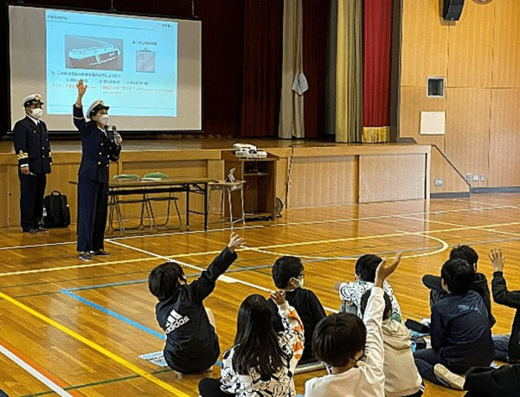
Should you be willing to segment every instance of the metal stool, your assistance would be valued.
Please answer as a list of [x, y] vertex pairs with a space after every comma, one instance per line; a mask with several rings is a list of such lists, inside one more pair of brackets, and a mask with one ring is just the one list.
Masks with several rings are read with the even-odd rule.
[[[244, 197], [244, 189], [245, 181], [241, 181], [227, 182], [223, 181], [221, 182], [208, 182], [208, 215], [210, 214], [211, 202], [211, 196], [213, 191], [221, 191], [221, 201], [219, 217], [219, 222], [222, 222], [224, 218], [224, 210], [225, 194], [227, 193], [228, 202], [229, 206], [229, 220], [232, 229], [234, 223], [242, 221], [243, 224], [245, 224]], [[230, 194], [235, 191], [240, 191], [241, 199], [241, 210], [242, 216], [237, 219], [233, 219], [232, 195]]]

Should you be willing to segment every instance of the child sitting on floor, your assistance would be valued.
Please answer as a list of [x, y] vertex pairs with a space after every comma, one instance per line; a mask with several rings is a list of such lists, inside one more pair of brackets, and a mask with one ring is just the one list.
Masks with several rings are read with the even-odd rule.
[[[391, 302], [387, 293], [384, 293], [384, 297], [385, 305], [383, 317], [382, 329], [384, 348], [385, 397], [404, 397], [402, 396], [417, 397], [422, 396], [424, 389], [424, 385], [415, 364], [411, 347], [411, 336], [410, 332], [403, 324], [391, 319]], [[362, 315], [364, 316], [366, 308], [371, 292], [369, 290], [362, 295], [360, 310]]]
[[[292, 256], [285, 256], [276, 260], [272, 270], [272, 276], [274, 283], [277, 288], [285, 291], [287, 303], [295, 308], [303, 323], [305, 332], [305, 348], [299, 364], [302, 364], [316, 361], [312, 349], [312, 336], [317, 323], [326, 316], [325, 312], [318, 298], [311, 290], [303, 288], [304, 280], [304, 268], [299, 258]], [[274, 329], [277, 332], [283, 331], [283, 324], [276, 304], [273, 300], [269, 300], [269, 304], [271, 309]]]
[[[356, 314], [360, 317], [359, 309], [361, 297], [367, 290], [371, 289], [374, 284], [375, 274], [376, 270], [382, 259], [376, 255], [370, 254], [365, 254], [358, 259], [355, 265], [355, 281], [351, 282], [336, 282], [334, 288], [339, 291], [339, 295], [342, 302], [340, 311], [348, 313]], [[401, 310], [398, 302], [389, 283], [385, 281], [383, 288], [390, 298], [392, 303], [392, 318], [401, 323]]]
[[[386, 278], [393, 273], [399, 263], [400, 253], [393, 264], [387, 267], [385, 258], [377, 268], [373, 287], [370, 292], [366, 308], [365, 324], [357, 315], [343, 313], [330, 315], [321, 321], [315, 329], [313, 346], [316, 356], [329, 366], [329, 375], [308, 380], [305, 385], [305, 397], [372, 397], [385, 395], [384, 354], [383, 340], [381, 327], [384, 308], [383, 285]], [[366, 355], [366, 362], [360, 361]]]
[[271, 299], [276, 303], [284, 326], [284, 331], [277, 334], [274, 330], [271, 319], [271, 313], [267, 301], [263, 296], [255, 294], [248, 297], [243, 301], [240, 307], [237, 320], [237, 332], [235, 338], [235, 345], [223, 353], [221, 379], [202, 379], [199, 385], [199, 392], [202, 397], [228, 396], [232, 395], [242, 397], [274, 396], [283, 397], [296, 397], [295, 387], [293, 377], [296, 366], [302, 354], [304, 341], [303, 326], [295, 309], [288, 305], [285, 299], [285, 291], [278, 291], [270, 294]]
[[520, 363], [520, 290], [512, 291], [508, 289], [504, 274], [505, 259], [500, 249], [492, 249], [489, 255], [494, 271], [493, 275], [492, 286], [493, 298], [496, 303], [513, 308], [517, 310], [513, 321], [511, 333], [508, 335], [493, 335], [493, 339], [495, 352], [494, 358], [498, 360], [514, 363]]
[[[450, 251], [450, 259], [464, 259], [472, 266], [475, 272], [474, 279], [470, 289], [476, 291], [481, 296], [488, 311], [488, 316], [492, 328], [496, 321], [491, 312], [491, 304], [490, 293], [488, 283], [486, 276], [482, 273], [477, 272], [478, 268], [478, 261], [479, 257], [476, 251], [468, 245], [459, 245]], [[422, 279], [423, 284], [430, 290], [430, 307], [437, 303], [441, 299], [445, 298], [448, 294], [441, 286], [441, 277], [433, 275], [425, 275]]]
[[441, 272], [441, 279], [442, 287], [449, 294], [431, 307], [431, 321], [430, 332], [432, 349], [419, 350], [414, 352], [415, 363], [422, 377], [436, 384], [445, 384], [434, 374], [434, 366], [440, 363], [455, 373], [464, 373], [472, 366], [486, 366], [490, 364], [493, 358], [493, 344], [487, 309], [481, 297], [477, 292], [470, 290], [474, 277], [474, 268], [464, 259], [450, 259], [443, 266]]
[[156, 316], [159, 324], [166, 334], [166, 345], [164, 349], [164, 357], [167, 363], [173, 370], [185, 374], [202, 372], [209, 369], [217, 360], [220, 353], [219, 343], [215, 328], [213, 313], [203, 305], [203, 301], [214, 289], [217, 278], [224, 273], [237, 258], [235, 250], [243, 244], [244, 240], [232, 232], [229, 244], [201, 275], [198, 279], [188, 284], [182, 268], [177, 262], [166, 262], [153, 269], [149, 276], [149, 291], [158, 298], [159, 302], [156, 306]]

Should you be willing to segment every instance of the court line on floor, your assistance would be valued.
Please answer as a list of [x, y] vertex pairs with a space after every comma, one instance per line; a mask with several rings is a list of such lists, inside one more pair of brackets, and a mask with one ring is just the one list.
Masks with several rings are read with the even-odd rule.
[[167, 391], [179, 397], [189, 397], [188, 395], [179, 390], [138, 367], [119, 356], [109, 351], [103, 347], [72, 330], [33, 309], [20, 302], [1, 292], [0, 293], [0, 298], [4, 299], [8, 302], [34, 316], [75, 339], [125, 367], [129, 370], [150, 381]]
[[[123, 382], [128, 380], [132, 380], [140, 378], [139, 375], [132, 375], [128, 376], [108, 379], [106, 380], [94, 382], [79, 385], [71, 386], [64, 389], [68, 391], [72, 391], [85, 388], [99, 386], [104, 385], [112, 383]], [[46, 391], [44, 392], [37, 393], [25, 395], [21, 397], [38, 397], [48, 395], [54, 393], [51, 391]], [[155, 375], [174, 371], [170, 369], [165, 369], [152, 372], [152, 375]]]
[[[202, 230], [178, 232], [166, 233], [148, 234], [144, 235], [126, 236], [107, 238], [106, 241], [111, 240], [141, 239], [148, 238], [169, 236], [176, 235], [196, 234], [217, 232], [239, 230], [286, 226], [294, 226], [315, 224], [338, 223], [358, 221], [369, 220], [374, 220], [394, 218], [405, 216], [431, 215], [448, 213], [465, 212], [489, 210], [502, 209], [519, 209], [520, 206], [504, 205], [498, 205], [493, 207], [483, 208], [479, 207], [473, 208], [467, 208], [447, 210], [409, 213], [356, 218], [332, 219], [313, 221], [291, 222], [263, 225], [257, 225], [240, 227], [212, 229], [206, 231]], [[61, 245], [67, 245], [76, 244], [76, 241], [70, 241], [68, 242], [24, 245], [4, 247], [0, 247], [0, 251], [30, 248], [37, 248]]]
[[[12, 361], [18, 366], [49, 388], [55, 393], [63, 397], [81, 396], [77, 393], [72, 394], [65, 391], [62, 387], [66, 386], [64, 382], [60, 380], [56, 377], [44, 370], [26, 357], [22, 358], [22, 354], [11, 346], [4, 340], [0, 339], [0, 353], [1, 353]], [[53, 380], [49, 379], [53, 377]]]
[[[126, 263], [155, 260], [152, 258], [142, 258], [140, 259], [133, 259], [109, 262], [85, 264], [51, 268], [37, 269], [30, 270], [0, 273], [0, 277], [4, 277], [14, 275], [30, 274], [66, 270], [94, 267], [108, 266], [113, 264]], [[333, 242], [356, 241], [370, 239], [394, 237], [404, 236], [404, 233], [394, 233], [390, 234], [382, 235], [363, 236], [335, 239], [301, 242], [266, 246], [254, 247], [258, 249], [267, 249], [287, 247], [307, 245], [333, 243]], [[215, 254], [221, 251], [211, 251], [180, 254], [169, 256], [155, 254], [151, 255], [145, 250], [141, 250], [135, 247], [112, 240], [106, 240], [106, 242], [121, 246], [134, 251], [139, 250], [139, 252], [165, 260], [170, 260], [182, 257], [188, 257]], [[415, 232], [406, 232], [411, 235], [415, 234], [420, 235], [464, 230], [481, 229], [504, 226], [520, 225], [520, 222], [507, 223], [478, 226], [463, 226], [454, 228], [434, 230], [430, 230]], [[410, 218], [404, 218], [406, 219], [426, 221], [425, 220]], [[194, 267], [198, 270], [202, 269]]]

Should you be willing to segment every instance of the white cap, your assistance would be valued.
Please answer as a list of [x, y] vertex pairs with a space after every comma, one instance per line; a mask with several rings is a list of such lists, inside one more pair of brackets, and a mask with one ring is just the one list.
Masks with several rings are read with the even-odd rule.
[[42, 104], [43, 106], [44, 102], [42, 100], [42, 96], [39, 94], [32, 94], [23, 99], [23, 106], [26, 107], [30, 105], [30, 104], [34, 102], [38, 102]]
[[104, 108], [104, 109], [108, 110], [109, 108], [109, 106], [105, 106], [103, 100], [99, 99], [97, 100], [95, 100], [90, 106], [87, 111], [86, 117], [89, 119], [91, 118], [91, 114], [95, 109], [96, 111]]

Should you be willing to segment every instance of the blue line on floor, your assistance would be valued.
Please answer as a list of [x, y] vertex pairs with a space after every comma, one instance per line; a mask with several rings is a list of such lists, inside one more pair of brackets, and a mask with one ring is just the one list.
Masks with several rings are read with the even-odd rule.
[[65, 289], [60, 291], [61, 292], [68, 296], [92, 307], [104, 313], [114, 317], [130, 325], [150, 334], [165, 340], [165, 335], [159, 332], [149, 328], [117, 313], [82, 297], [71, 292], [70, 290]]
[[[71, 292], [71, 290], [64, 289], [59, 291], [68, 296], [92, 307], [104, 313], [114, 317], [142, 331], [146, 332], [163, 340], [166, 339], [165, 335], [161, 333], [147, 327], [130, 319], [119, 314], [118, 313], [99, 305], [91, 301]], [[216, 364], [222, 368], [222, 363], [218, 360]]]

